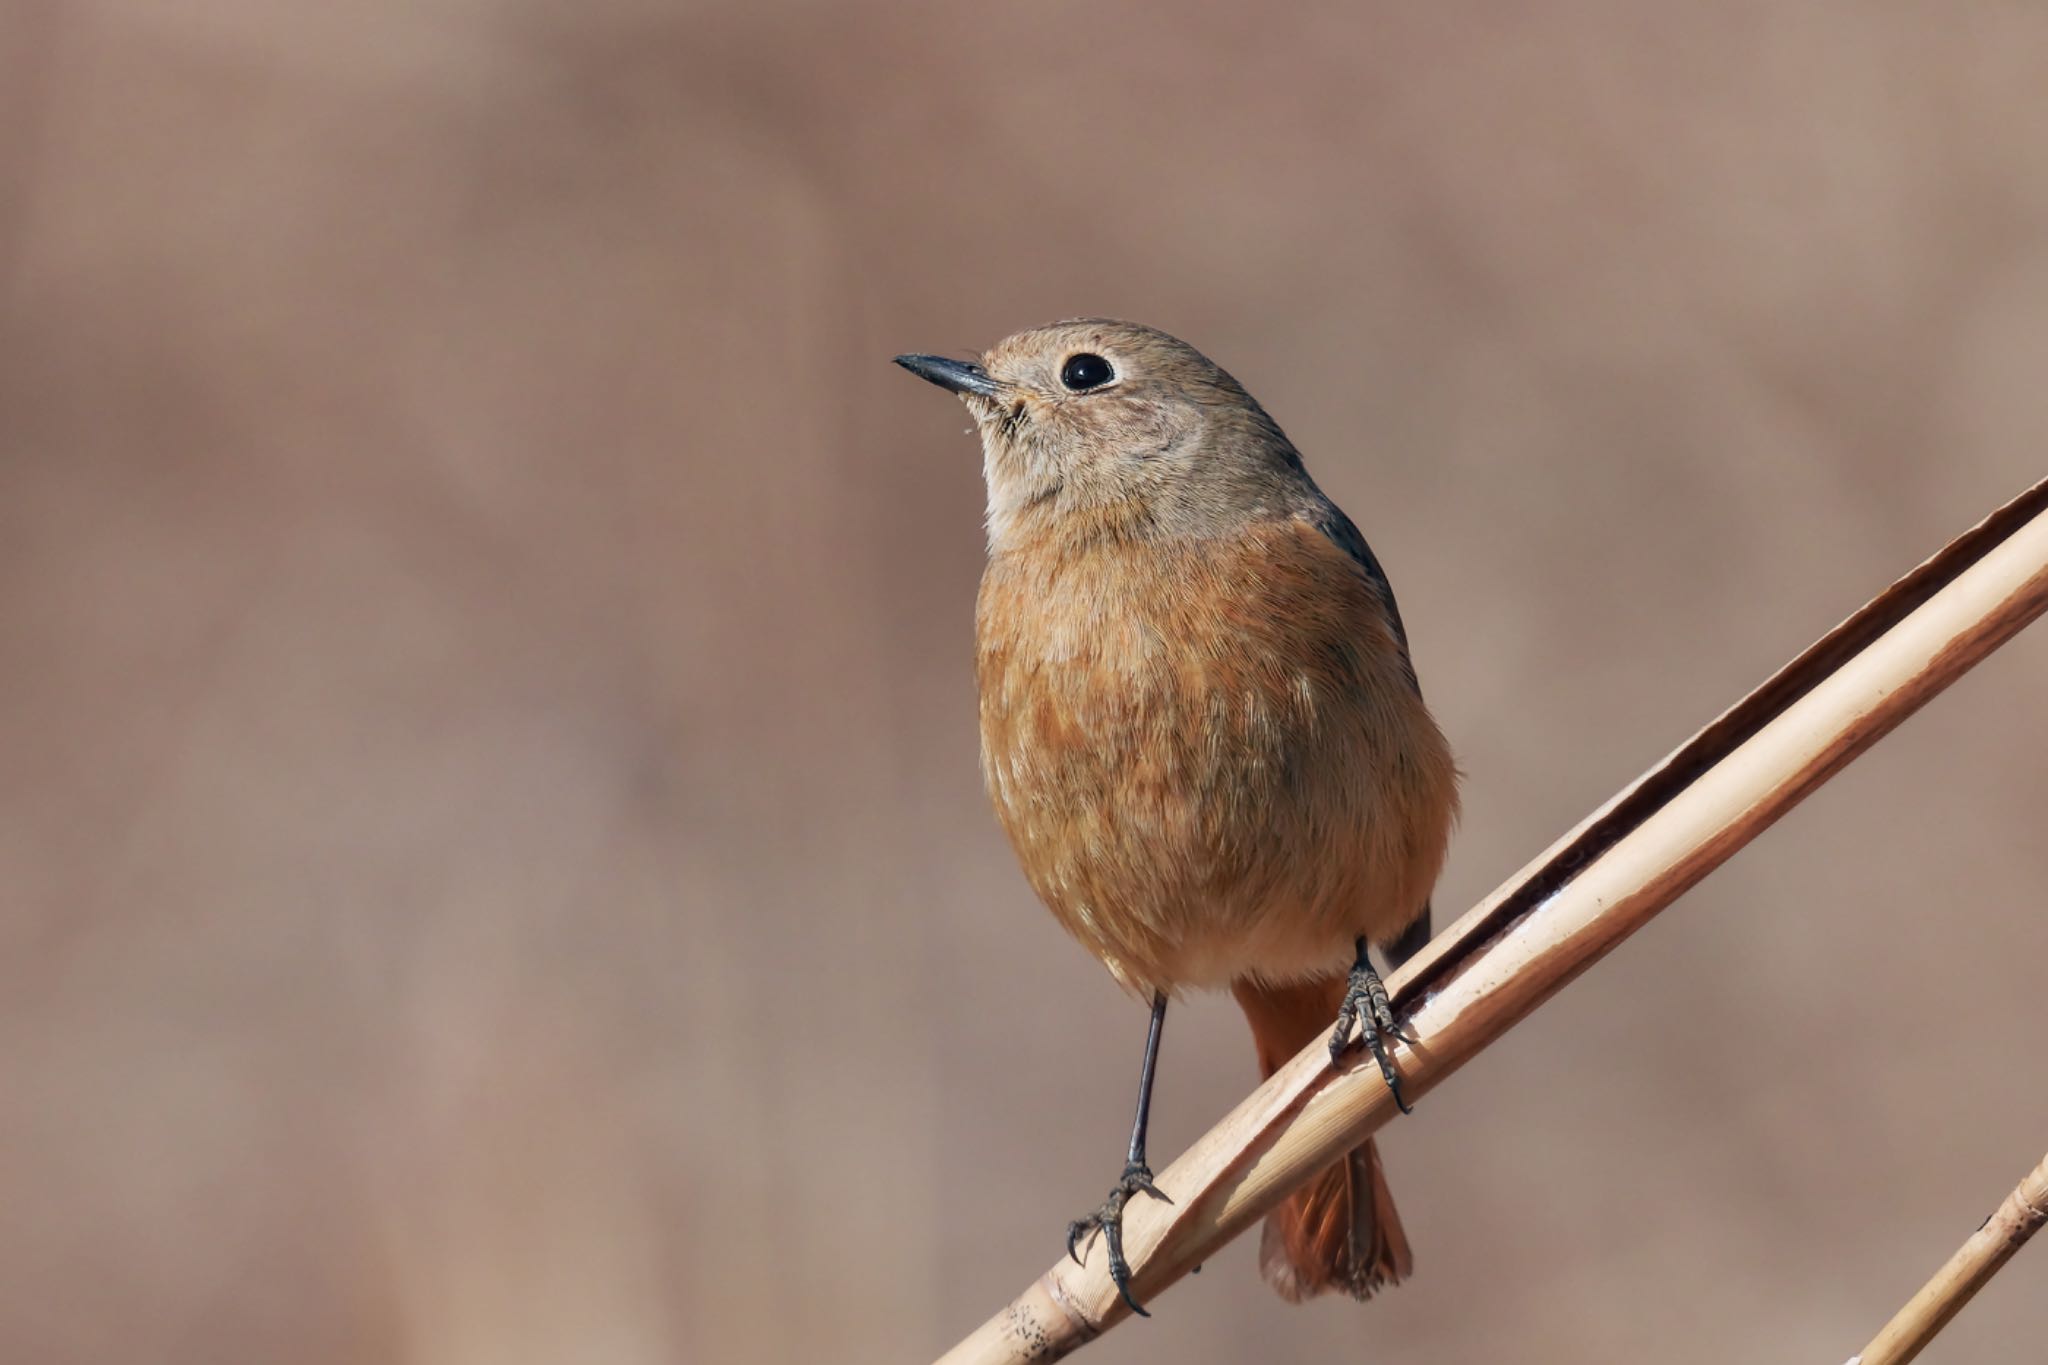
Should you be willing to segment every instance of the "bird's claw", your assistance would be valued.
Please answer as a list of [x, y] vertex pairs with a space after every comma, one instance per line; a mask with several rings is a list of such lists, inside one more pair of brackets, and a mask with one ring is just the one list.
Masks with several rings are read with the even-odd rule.
[[1413, 1112], [1403, 1097], [1399, 1077], [1392, 1065], [1382, 1034], [1398, 1034], [1389, 996], [1378, 974], [1362, 959], [1353, 969], [1329, 1043], [1332, 1065], [1340, 1065], [1354, 1027], [1362, 1025], [1361, 1032], [1399, 1109], [1405, 1115]]
[[1137, 1194], [1142, 1193], [1170, 1204], [1172, 1200], [1157, 1187], [1149, 1167], [1140, 1161], [1129, 1164], [1100, 1207], [1093, 1213], [1069, 1223], [1067, 1231], [1067, 1251], [1077, 1265], [1084, 1264], [1081, 1252], [1092, 1243], [1097, 1232], [1101, 1232], [1107, 1245], [1111, 1277], [1122, 1299], [1137, 1316], [1150, 1317], [1149, 1312], [1136, 1301], [1130, 1289], [1131, 1269], [1124, 1255], [1122, 1241], [1122, 1220], [1124, 1208]]

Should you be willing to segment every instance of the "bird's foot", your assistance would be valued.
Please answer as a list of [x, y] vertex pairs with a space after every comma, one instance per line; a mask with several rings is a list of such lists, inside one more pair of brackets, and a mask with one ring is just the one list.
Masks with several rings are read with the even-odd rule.
[[1402, 1113], [1413, 1113], [1402, 1094], [1399, 1077], [1392, 1065], [1382, 1034], [1398, 1035], [1389, 997], [1379, 976], [1362, 956], [1351, 972], [1346, 993], [1340, 1006], [1329, 1046], [1333, 1065], [1339, 1065], [1348, 1046], [1354, 1026], [1359, 1026], [1386, 1083]]
[[1067, 1246], [1069, 1254], [1077, 1264], [1083, 1264], [1082, 1250], [1091, 1245], [1097, 1232], [1101, 1232], [1107, 1244], [1111, 1277], [1125, 1303], [1139, 1316], [1151, 1316], [1133, 1297], [1130, 1287], [1131, 1269], [1124, 1255], [1122, 1243], [1122, 1219], [1125, 1205], [1140, 1192], [1169, 1203], [1173, 1201], [1154, 1185], [1152, 1172], [1143, 1161], [1128, 1163], [1119, 1180], [1096, 1211], [1067, 1225]]

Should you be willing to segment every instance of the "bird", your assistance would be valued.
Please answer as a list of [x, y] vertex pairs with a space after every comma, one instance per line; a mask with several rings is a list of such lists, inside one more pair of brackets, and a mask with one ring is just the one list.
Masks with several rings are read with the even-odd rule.
[[[1122, 1242], [1123, 1209], [1139, 1195], [1162, 1200], [1146, 1152], [1153, 1084], [1167, 1004], [1191, 991], [1230, 990], [1248, 1020], [1262, 1078], [1326, 1032], [1335, 1066], [1360, 1032], [1399, 1102], [1402, 1098], [1383, 1038], [1396, 1024], [1368, 946], [1398, 967], [1430, 938], [1432, 893], [1458, 812], [1458, 772], [1446, 738], [1423, 700], [1387, 574], [1354, 523], [1318, 487], [1283, 430], [1234, 378], [1192, 346], [1151, 326], [1091, 317], [1020, 331], [971, 359], [906, 353], [895, 363], [961, 398], [982, 441], [987, 556], [974, 616], [984, 785], [1030, 886], [1059, 923], [1150, 1011], [1125, 1169], [1099, 1208], [1067, 1226], [1067, 1250], [1078, 1263], [1101, 1233], [1117, 1292], [1141, 1316]], [[1292, 1303], [1332, 1290], [1362, 1300], [1412, 1273], [1412, 1253], [1370, 1139], [1277, 1206], [1264, 1226], [1259, 1263], [1267, 1283]]]

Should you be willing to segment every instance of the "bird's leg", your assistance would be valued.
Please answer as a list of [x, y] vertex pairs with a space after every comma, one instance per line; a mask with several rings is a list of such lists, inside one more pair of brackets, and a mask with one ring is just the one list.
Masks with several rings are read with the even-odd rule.
[[1332, 1064], [1340, 1064], [1354, 1025], [1360, 1025], [1365, 1040], [1397, 1105], [1404, 1114], [1413, 1112], [1401, 1094], [1399, 1078], [1391, 1063], [1382, 1033], [1393, 1034], [1397, 1032], [1389, 998], [1383, 983], [1369, 961], [1367, 939], [1359, 937], [1356, 944], [1356, 958], [1329, 1044]]
[[1146, 1141], [1151, 1097], [1159, 1044], [1167, 1002], [1163, 992], [1154, 995], [1139, 1085], [1137, 1109], [1124, 1172], [1096, 1212], [1068, 1224], [1067, 1249], [1077, 1264], [1082, 1263], [1081, 1248], [1092, 1243], [1095, 1233], [1101, 1230], [1107, 1245], [1111, 1277], [1125, 1303], [1139, 1316], [1150, 1316], [1132, 1295], [1130, 1287], [1131, 1269], [1123, 1253], [1121, 1224], [1125, 1205], [1140, 1192], [1170, 1203], [1171, 1199], [1156, 1187], [1146, 1156]]

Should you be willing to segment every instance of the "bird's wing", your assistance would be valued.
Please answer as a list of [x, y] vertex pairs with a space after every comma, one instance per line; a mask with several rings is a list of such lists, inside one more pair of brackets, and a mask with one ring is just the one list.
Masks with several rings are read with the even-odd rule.
[[1410, 682], [1417, 686], [1405, 630], [1390, 582], [1363, 535], [1346, 514], [1334, 504], [1325, 500], [1319, 510], [1305, 519], [1354, 561], [1369, 580], [1383, 604], [1394, 636], [1399, 645]]
[[[1361, 569], [1383, 603], [1392, 634], [1399, 645], [1405, 676], [1419, 699], [1421, 695], [1404, 628], [1389, 580], [1361, 532], [1341, 509], [1326, 500], [1318, 513], [1306, 519]], [[1380, 945], [1392, 968], [1400, 967], [1429, 941], [1432, 933], [1433, 905], [1426, 899], [1418, 916], [1392, 943]]]

